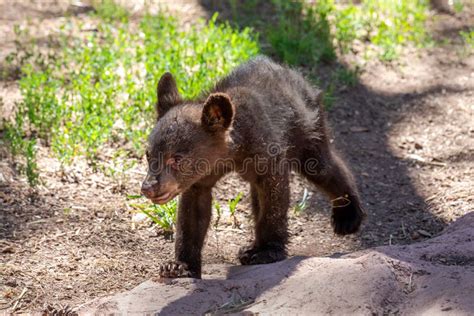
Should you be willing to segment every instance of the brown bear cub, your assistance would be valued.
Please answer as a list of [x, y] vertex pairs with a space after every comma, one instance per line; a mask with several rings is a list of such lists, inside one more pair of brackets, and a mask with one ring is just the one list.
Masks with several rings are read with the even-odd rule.
[[272, 263], [286, 258], [287, 226], [287, 216], [289, 205], [289, 177], [291, 169], [301, 174], [327, 194], [332, 202], [332, 223], [335, 233], [341, 235], [355, 233], [360, 227], [364, 214], [353, 176], [330, 143], [321, 101], [321, 92], [309, 84], [298, 72], [275, 63], [264, 57], [258, 57], [236, 68], [232, 73], [217, 83], [213, 89], [196, 100], [182, 100], [171, 74], [165, 73], [158, 82], [157, 122], [149, 138], [149, 147], [147, 153], [149, 168], [148, 174], [142, 186], [142, 193], [155, 203], [164, 204], [180, 193], [175, 249], [175, 261], [160, 266], [160, 277], [201, 277], [201, 252], [212, 214], [212, 187], [226, 173], [235, 172], [250, 183], [252, 211], [255, 224], [255, 242], [239, 251], [240, 262], [245, 265]]

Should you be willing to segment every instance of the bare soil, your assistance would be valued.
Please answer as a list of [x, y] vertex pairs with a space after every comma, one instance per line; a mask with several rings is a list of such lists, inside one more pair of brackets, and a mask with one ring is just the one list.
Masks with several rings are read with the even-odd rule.
[[[342, 238], [334, 235], [329, 223], [329, 204], [316, 189], [296, 175], [292, 181], [292, 205], [302, 198], [305, 187], [310, 191], [310, 204], [303, 213], [290, 215], [290, 255], [321, 256], [336, 255], [375, 246], [408, 244], [435, 236], [450, 222], [474, 210], [474, 55], [464, 50], [458, 31], [474, 27], [474, 10], [469, 6], [459, 15], [437, 15], [430, 29], [436, 39], [446, 39], [445, 44], [426, 49], [409, 49], [395, 62], [366, 61], [357, 86], [343, 87], [336, 91], [336, 99], [328, 114], [334, 133], [334, 142], [346, 158], [357, 177], [362, 197], [369, 216], [360, 233]], [[44, 184], [36, 189], [30, 189], [24, 178], [16, 172], [14, 162], [0, 137], [0, 310], [7, 312], [30, 312], [43, 310], [49, 305], [59, 309], [67, 305], [75, 307], [93, 298], [109, 295], [127, 290], [157, 275], [156, 268], [158, 264], [173, 257], [173, 240], [148, 221], [136, 221], [126, 198], [126, 194], [137, 194], [146, 168], [144, 161], [120, 179], [110, 179], [94, 172], [82, 161], [63, 169], [44, 147], [40, 151], [40, 164]], [[251, 241], [252, 229], [247, 185], [234, 175], [225, 178], [213, 192], [222, 205], [241, 191], [246, 195], [238, 207], [238, 225], [234, 226], [228, 215], [209, 231], [204, 253], [204, 264], [236, 264], [237, 249]], [[13, 24], [29, 24], [37, 37], [53, 34], [69, 7], [67, 1], [26, 1], [0, 0], [0, 32], [1, 58], [14, 49]], [[13, 70], [12, 76], [0, 82], [1, 115], [10, 114], [20, 96]], [[209, 17], [212, 13], [195, 1], [174, 1], [174, 11], [188, 23], [199, 17]], [[329, 66], [319, 66], [302, 70], [323, 77]], [[362, 62], [355, 51], [351, 61]]]

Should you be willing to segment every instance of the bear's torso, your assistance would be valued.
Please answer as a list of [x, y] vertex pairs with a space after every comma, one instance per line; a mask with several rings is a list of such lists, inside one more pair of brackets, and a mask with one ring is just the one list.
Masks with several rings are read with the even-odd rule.
[[[314, 141], [320, 140], [325, 137], [325, 125], [321, 110], [321, 91], [310, 85], [300, 74], [293, 70], [279, 65], [264, 57], [257, 57], [234, 70], [230, 75], [218, 82], [212, 92], [223, 92], [229, 95], [235, 107], [235, 115], [230, 133], [230, 145], [231, 155], [239, 167], [256, 156], [264, 158], [271, 158], [278, 154], [285, 158], [296, 157], [305, 146], [314, 145]], [[246, 170], [254, 166], [244, 166]]]

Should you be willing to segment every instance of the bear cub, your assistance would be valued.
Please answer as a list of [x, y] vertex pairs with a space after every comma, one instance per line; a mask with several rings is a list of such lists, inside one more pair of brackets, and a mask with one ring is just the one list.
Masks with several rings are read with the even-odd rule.
[[250, 184], [251, 203], [255, 228], [255, 238], [252, 244], [239, 250], [239, 261], [245, 265], [272, 263], [286, 258], [286, 244], [288, 240], [287, 219], [289, 204], [289, 177], [292, 170], [301, 174], [325, 193], [332, 202], [331, 222], [335, 233], [341, 235], [354, 233], [358, 230], [365, 215], [359, 197], [353, 176], [331, 145], [326, 121], [321, 100], [321, 91], [311, 85], [296, 71], [273, 62], [265, 57], [257, 57], [236, 68], [232, 73], [218, 82], [213, 89], [195, 100], [184, 100], [180, 95], [175, 81], [170, 73], [165, 73], [160, 79], [157, 89], [157, 121], [149, 137], [147, 156], [149, 170], [142, 186], [142, 193], [154, 203], [165, 204], [180, 193], [175, 242], [175, 261], [160, 266], [160, 277], [201, 277], [201, 252], [211, 218], [212, 208], [212, 187], [226, 173], [235, 172]]

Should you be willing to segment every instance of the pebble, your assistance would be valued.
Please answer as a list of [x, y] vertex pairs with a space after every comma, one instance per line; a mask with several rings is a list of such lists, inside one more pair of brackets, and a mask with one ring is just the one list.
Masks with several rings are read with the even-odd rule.
[[132, 222], [137, 223], [144, 222], [147, 218], [146, 214], [142, 213], [135, 213], [132, 217]]

